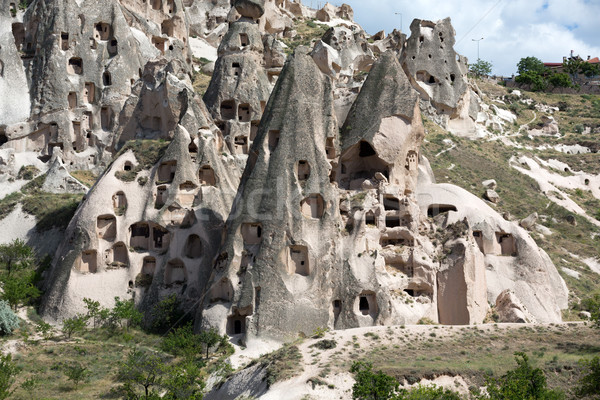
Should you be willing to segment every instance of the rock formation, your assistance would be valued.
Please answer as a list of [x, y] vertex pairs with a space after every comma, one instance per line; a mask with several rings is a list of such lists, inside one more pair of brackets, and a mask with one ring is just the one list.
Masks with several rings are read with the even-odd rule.
[[[477, 96], [467, 84], [465, 59], [454, 52], [454, 32], [448, 19], [436, 22], [414, 20], [409, 39], [397, 30], [370, 43], [365, 33], [351, 21], [352, 8], [327, 5], [318, 12], [295, 2], [275, 0], [237, 0], [230, 2], [111, 0], [102, 4], [64, 0], [52, 4], [38, 0], [24, 14], [0, 12], [0, 88], [14, 93], [18, 110], [0, 98], [0, 170], [14, 169], [22, 152], [32, 152], [48, 173], [47, 191], [81, 191], [68, 171], [93, 168], [103, 173], [77, 210], [46, 276], [42, 315], [56, 321], [83, 311], [85, 296], [111, 307], [115, 296], [134, 299], [150, 322], [153, 305], [173, 293], [194, 316], [196, 330], [213, 327], [238, 339], [267, 338], [286, 339], [321, 328], [342, 329], [375, 325], [412, 324], [424, 319], [445, 324], [481, 324], [494, 303], [502, 320], [556, 322], [567, 303], [567, 289], [551, 261], [524, 229], [498, 215], [484, 201], [452, 185], [438, 185], [420, 148], [425, 136], [421, 112], [449, 129], [470, 130], [478, 116]], [[193, 90], [188, 31], [208, 46], [219, 45], [212, 79], [202, 100]], [[328, 30], [312, 49], [300, 46], [286, 59], [281, 38], [293, 38], [293, 19], [310, 17], [346, 21]], [[6, 41], [7, 21], [15, 40]], [[1, 75], [10, 70], [14, 80]]]

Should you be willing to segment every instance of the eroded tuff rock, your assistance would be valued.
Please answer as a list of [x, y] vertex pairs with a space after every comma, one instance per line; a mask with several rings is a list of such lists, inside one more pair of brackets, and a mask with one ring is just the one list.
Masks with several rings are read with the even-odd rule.
[[[171, 293], [176, 293], [187, 308], [191, 307], [202, 292], [210, 274], [213, 259], [221, 241], [221, 232], [231, 206], [239, 180], [235, 162], [223, 144], [223, 139], [203, 104], [190, 99], [190, 103], [177, 103], [181, 108], [175, 114], [179, 116], [171, 142], [135, 142], [126, 147], [98, 181], [77, 211], [65, 234], [66, 239], [59, 248], [46, 284], [46, 293], [42, 310], [46, 317], [57, 320], [84, 310], [83, 297], [100, 301], [104, 306], [111, 306], [115, 296], [127, 298], [133, 295], [142, 310], [149, 311], [156, 302]], [[168, 80], [172, 64], [166, 64], [153, 75]], [[179, 94], [180, 84], [167, 86]], [[154, 96], [153, 91], [149, 89], [145, 95]], [[173, 97], [167, 92], [165, 98]]]
[[438, 122], [446, 126], [452, 121], [454, 125], [448, 128], [474, 129], [474, 122], [477, 118], [477, 105], [475, 96], [469, 88], [467, 81], [468, 64], [466, 58], [459, 55], [454, 51], [455, 33], [449, 18], [435, 22], [415, 19], [410, 26], [411, 34], [402, 53], [402, 64], [413, 85], [419, 92], [424, 102], [423, 109]]
[[[107, 164], [112, 156], [110, 151], [116, 118], [147, 61], [156, 57], [177, 58], [188, 64], [191, 60], [187, 44], [187, 26], [181, 1], [145, 2], [134, 0], [110, 0], [102, 2], [62, 0], [57, 2], [34, 1], [23, 16], [19, 12], [11, 23], [5, 19], [1, 25], [4, 30], [2, 52], [11, 53], [9, 66], [12, 78], [8, 92], [18, 83], [23, 88], [11, 106], [18, 106], [20, 112], [13, 112], [11, 118], [1, 119], [10, 123], [1, 132], [5, 147], [37, 153], [43, 161], [48, 161], [55, 147], [62, 149], [62, 157], [68, 169], [93, 169]], [[30, 106], [26, 105], [23, 95], [28, 89]], [[12, 44], [9, 37], [7, 27], [12, 27]], [[4, 19], [9, 6], [3, 7], [2, 14]], [[28, 85], [21, 81], [25, 71]]]

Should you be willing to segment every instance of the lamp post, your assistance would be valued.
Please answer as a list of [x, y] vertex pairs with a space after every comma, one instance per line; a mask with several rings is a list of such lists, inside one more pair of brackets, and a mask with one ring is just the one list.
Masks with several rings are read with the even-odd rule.
[[402, 13], [397, 13], [398, 12], [394, 13], [396, 15], [400, 15], [400, 21], [401, 19], [400, 23], [401, 21], [400, 29], [401, 33], [402, 31]]
[[478, 62], [480, 58], [479, 56], [480, 54], [479, 49], [480, 49], [479, 45], [480, 41], [484, 39], [484, 37], [483, 37], [479, 39], [473, 39], [471, 40], [477, 42], [477, 58]]

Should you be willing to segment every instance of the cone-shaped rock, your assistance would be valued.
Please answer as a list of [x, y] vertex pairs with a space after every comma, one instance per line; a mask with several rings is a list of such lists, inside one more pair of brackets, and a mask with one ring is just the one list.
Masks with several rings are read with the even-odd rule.
[[340, 186], [348, 189], [361, 187], [366, 180], [373, 180], [378, 172], [382, 174], [389, 183], [400, 186], [402, 192], [413, 192], [417, 173], [417, 167], [419, 150], [424, 134], [418, 103], [418, 94], [411, 86], [395, 55], [390, 52], [383, 55], [372, 69], [356, 101], [353, 105], [343, 126], [341, 135], [342, 151], [340, 162], [339, 180]]
[[265, 10], [265, 0], [233, 0], [233, 4], [237, 12], [244, 17], [255, 19], [260, 18], [264, 14]]
[[286, 64], [271, 97], [252, 148], [250, 156], [228, 224], [226, 240], [216, 263], [210, 291], [206, 294], [201, 322], [202, 326], [214, 326], [233, 335], [241, 334], [283, 337], [295, 335], [300, 331], [311, 333], [316, 327], [328, 325], [330, 314], [329, 276], [335, 261], [334, 251], [337, 229], [335, 222], [337, 211], [336, 190], [329, 180], [330, 166], [325, 149], [327, 139], [335, 137], [337, 129], [334, 115], [331, 80], [321, 73], [305, 48], [299, 48]]

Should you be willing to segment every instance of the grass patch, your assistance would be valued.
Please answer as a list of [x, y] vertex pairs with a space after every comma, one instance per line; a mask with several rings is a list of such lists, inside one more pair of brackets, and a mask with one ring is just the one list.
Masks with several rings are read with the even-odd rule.
[[283, 38], [282, 41], [288, 46], [284, 50], [287, 55], [291, 55], [298, 46], [306, 46], [310, 47], [328, 31], [329, 26], [317, 23], [313, 20], [299, 19], [294, 24], [294, 28], [298, 34], [293, 38]]
[[126, 152], [130, 150], [133, 152], [139, 164], [135, 166], [129, 171], [117, 171], [114, 176], [125, 182], [133, 182], [140, 171], [150, 169], [160, 160], [169, 144], [169, 142], [161, 140], [133, 140], [127, 142], [114, 158], [116, 159]]
[[72, 176], [87, 187], [90, 188], [95, 184], [98, 178], [98, 176], [91, 171], [85, 170], [79, 170], [77, 171], [72, 171], [71, 174]]
[[277, 382], [289, 379], [295, 376], [303, 371], [302, 356], [296, 344], [285, 344], [282, 348], [271, 353], [263, 356], [249, 364], [249, 367], [258, 363], [264, 368], [266, 368], [266, 378], [268, 386], [270, 386]]

